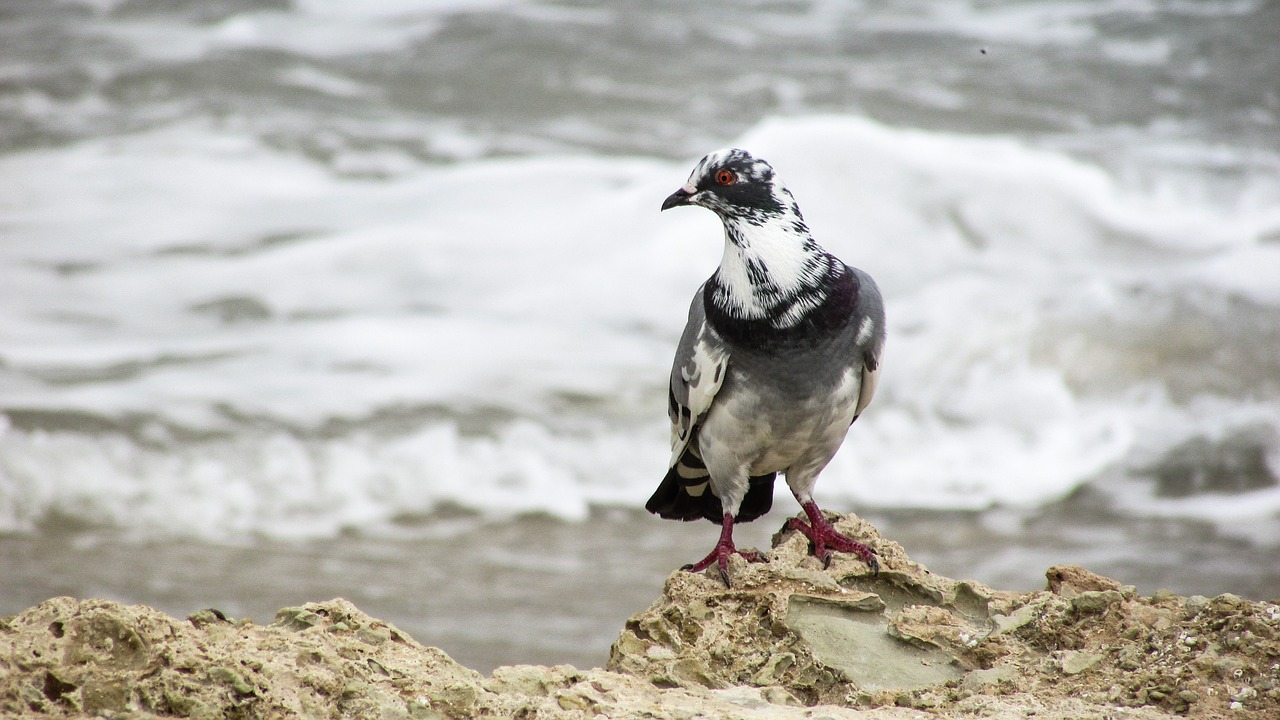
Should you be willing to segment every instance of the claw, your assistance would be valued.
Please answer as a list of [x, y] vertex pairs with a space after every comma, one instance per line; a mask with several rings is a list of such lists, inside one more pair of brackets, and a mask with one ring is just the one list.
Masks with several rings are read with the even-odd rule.
[[783, 524], [777, 533], [784, 533], [790, 530], [796, 529], [794, 523], [799, 522], [794, 518], [788, 518]]

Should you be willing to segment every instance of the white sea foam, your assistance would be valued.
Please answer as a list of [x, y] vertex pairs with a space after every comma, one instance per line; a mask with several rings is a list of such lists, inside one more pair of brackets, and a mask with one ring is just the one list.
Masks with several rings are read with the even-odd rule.
[[[665, 378], [691, 293], [719, 260], [721, 230], [713, 215], [693, 210], [658, 214], [658, 202], [683, 181], [692, 162], [552, 156], [399, 167], [381, 179], [351, 177], [265, 145], [222, 124], [186, 123], [144, 133], [0, 157], [0, 212], [8, 226], [0, 260], [0, 399], [13, 416], [0, 434], [0, 528], [27, 530], [52, 517], [163, 534], [321, 536], [427, 513], [444, 502], [500, 515], [535, 511], [579, 518], [591, 504], [639, 506], [666, 469]], [[1197, 384], [1161, 358], [1162, 338], [1182, 338], [1188, 327], [1261, 323], [1280, 306], [1276, 202], [1198, 203], [1120, 184], [1098, 168], [1007, 138], [975, 138], [892, 128], [855, 118], [832, 116], [766, 121], [737, 142], [775, 163], [824, 246], [878, 278], [887, 298], [890, 334], [880, 392], [817, 487], [819, 500], [830, 504], [941, 507], [1034, 506], [1063, 497], [1090, 480], [1120, 474], [1140, 488], [1143, 468], [1189, 437], [1223, 437], [1242, 427], [1280, 433], [1275, 366], [1236, 367], [1252, 351], [1247, 333], [1178, 340], [1217, 354], [1193, 360], [1196, 373], [1238, 375], [1236, 385]], [[1160, 501], [1146, 504], [1157, 512], [1203, 514], [1205, 505]], [[1249, 503], [1212, 502], [1214, 518], [1231, 517]], [[1251, 319], [1232, 315], [1231, 298], [1243, 299]]]
[[589, 505], [635, 501], [634, 492], [618, 492], [647, 478], [646, 466], [661, 463], [664, 452], [650, 452], [657, 442], [639, 443], [632, 434], [607, 433], [585, 441], [554, 435], [541, 425], [523, 421], [500, 427], [493, 436], [465, 436], [449, 423], [431, 424], [390, 440], [362, 433], [322, 441], [303, 439], [289, 432], [271, 432], [189, 445], [149, 447], [120, 436], [89, 437], [75, 433], [7, 432], [2, 476], [7, 492], [0, 496], [0, 529], [29, 532], [50, 518], [70, 519], [79, 524], [119, 528], [136, 536], [191, 535], [222, 540], [264, 537], [291, 539], [333, 535], [345, 530], [384, 527], [431, 512], [442, 503], [475, 508], [496, 517], [539, 511], [565, 518], [584, 518]]

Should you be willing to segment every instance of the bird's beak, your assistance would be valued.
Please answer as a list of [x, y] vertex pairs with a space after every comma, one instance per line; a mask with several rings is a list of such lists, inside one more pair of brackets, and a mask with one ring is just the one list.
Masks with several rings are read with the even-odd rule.
[[664, 211], [670, 208], [678, 206], [691, 205], [691, 199], [697, 192], [696, 188], [691, 185], [685, 185], [666, 198], [663, 202], [661, 208]]

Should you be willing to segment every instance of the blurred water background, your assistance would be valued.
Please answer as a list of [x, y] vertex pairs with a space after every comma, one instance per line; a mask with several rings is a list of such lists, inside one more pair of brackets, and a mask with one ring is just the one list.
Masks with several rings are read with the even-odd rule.
[[[666, 376], [691, 293], [718, 263], [722, 235], [710, 212], [657, 212], [704, 152], [736, 144], [770, 160], [795, 193], [820, 243], [878, 278], [888, 302], [890, 333], [880, 394], [817, 486], [824, 507], [863, 514], [937, 572], [1022, 590], [1040, 587], [1047, 564], [1077, 561], [1150, 591], [1280, 597], [1280, 51], [1280, 5], [1259, 0], [1069, 0], [673, 2], [106, 0], [6, 0], [0, 21], [0, 615], [60, 593], [148, 603], [180, 616], [210, 606], [265, 622], [279, 606], [342, 596], [482, 670], [514, 662], [601, 664], [624, 618], [655, 597], [667, 572], [709, 550], [715, 528], [659, 521], [639, 509], [666, 469]], [[741, 530], [745, 543], [764, 544], [795, 505], [781, 484], [773, 515]]]

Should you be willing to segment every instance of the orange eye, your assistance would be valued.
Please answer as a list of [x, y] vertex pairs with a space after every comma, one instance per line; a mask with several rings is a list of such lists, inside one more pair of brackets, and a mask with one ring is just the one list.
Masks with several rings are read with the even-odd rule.
[[736, 181], [736, 175], [731, 171], [727, 169], [720, 169], [715, 176], [715, 181], [720, 185], [726, 186], [734, 184]]

